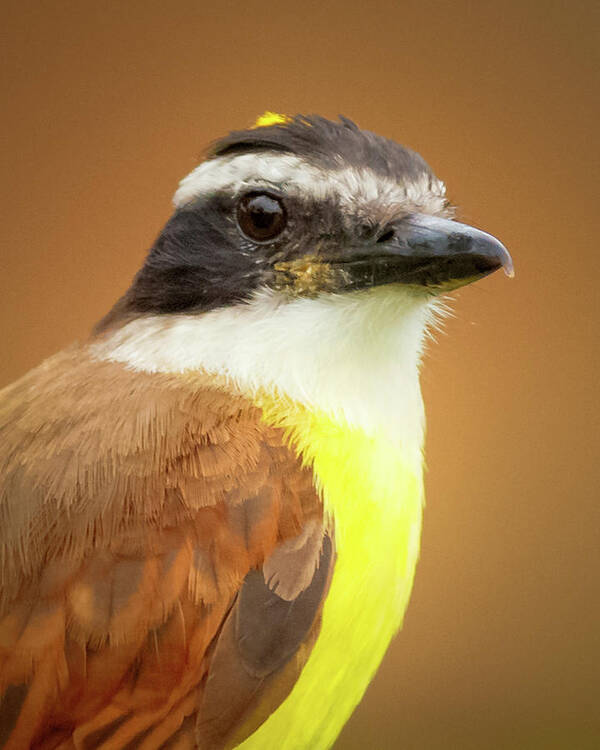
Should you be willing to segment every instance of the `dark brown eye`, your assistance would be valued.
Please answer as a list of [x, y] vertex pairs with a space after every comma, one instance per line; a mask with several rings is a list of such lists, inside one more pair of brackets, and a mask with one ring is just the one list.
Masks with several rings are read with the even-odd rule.
[[244, 195], [240, 200], [237, 207], [237, 221], [242, 232], [249, 238], [255, 241], [264, 242], [274, 239], [282, 232], [286, 225], [287, 220], [285, 208], [278, 198], [270, 194], [262, 192], [255, 192]]

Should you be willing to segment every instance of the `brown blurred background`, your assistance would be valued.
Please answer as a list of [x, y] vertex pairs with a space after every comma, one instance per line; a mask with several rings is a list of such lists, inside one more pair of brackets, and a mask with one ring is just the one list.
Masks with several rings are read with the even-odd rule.
[[381, 2], [153, 2], [36, 1], [3, 3], [2, 236], [0, 251], [0, 386], [89, 330], [126, 287], [170, 211], [170, 199], [178, 180], [194, 166], [205, 144], [230, 129], [246, 126], [263, 110], [347, 115], [365, 127], [418, 149], [447, 183], [462, 218], [498, 235], [513, 252], [518, 276], [510, 282], [499, 274], [457, 295], [456, 315], [429, 354], [422, 376], [428, 411], [428, 497], [421, 559], [406, 622], [363, 702], [341, 736], [335, 750], [394, 748], [405, 750], [591, 749], [600, 747], [600, 574], [598, 332], [600, 322], [597, 171], [599, 5], [595, 2]]

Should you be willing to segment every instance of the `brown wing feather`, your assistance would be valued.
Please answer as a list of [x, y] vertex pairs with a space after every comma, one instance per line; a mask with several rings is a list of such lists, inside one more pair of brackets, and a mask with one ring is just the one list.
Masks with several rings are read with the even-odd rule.
[[298, 590], [293, 597], [286, 600], [273, 591], [261, 570], [253, 570], [248, 573], [220, 634], [209, 671], [197, 722], [198, 746], [204, 750], [234, 747], [253, 732], [289, 693], [303, 666], [320, 627], [320, 614], [333, 563], [333, 549], [331, 540], [321, 529], [320, 540], [322, 544], [310, 564], [312, 575], [307, 587]]
[[[202, 706], [207, 685], [219, 675], [210, 665], [233, 632], [239, 646], [240, 613], [250, 636], [257, 627], [239, 590], [260, 578], [269, 597], [279, 585], [285, 607], [297, 599], [303, 626], [287, 633], [287, 646], [263, 677], [263, 707], [255, 710], [262, 721], [288, 691], [318, 631], [319, 611], [332, 556], [319, 566], [322, 512], [310, 472], [286, 446], [281, 432], [262, 424], [258, 410], [243, 397], [231, 394], [207, 380], [132, 373], [117, 364], [92, 362], [82, 350], [74, 349], [55, 357], [0, 394], [0, 697], [0, 745], [4, 750], [41, 749], [190, 748], [202, 741]], [[220, 736], [230, 738], [257, 724], [247, 711], [220, 724]], [[226, 669], [248, 671], [249, 657], [238, 649], [230, 652]], [[218, 694], [208, 692], [212, 712], [220, 713]], [[269, 586], [259, 571], [267, 559]], [[301, 549], [293, 565], [289, 555]], [[272, 626], [274, 639], [282, 633]], [[268, 638], [260, 647], [269, 650]]]

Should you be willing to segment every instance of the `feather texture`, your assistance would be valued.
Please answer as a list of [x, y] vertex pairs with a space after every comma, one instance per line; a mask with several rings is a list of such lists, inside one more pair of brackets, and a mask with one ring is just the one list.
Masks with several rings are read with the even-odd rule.
[[[319, 567], [323, 535], [322, 510], [310, 471], [286, 445], [283, 430], [264, 424], [260, 410], [244, 397], [227, 392], [206, 378], [133, 373], [120, 364], [93, 361], [75, 347], [51, 359], [0, 394], [0, 548], [1, 556], [0, 663], [0, 732], [5, 750], [36, 748], [141, 748], [211, 746], [197, 727], [215, 653], [225, 654], [231, 676], [244, 674], [253, 694], [245, 698], [241, 679], [237, 693], [242, 704], [260, 700], [265, 718], [288, 693], [318, 631], [319, 613], [332, 557]], [[303, 624], [287, 635], [287, 644], [261, 677], [266, 693], [259, 692], [246, 651], [221, 644], [242, 592], [242, 620], [236, 615], [236, 645], [256, 621], [251, 612], [254, 600], [243, 594], [248, 585], [255, 592], [259, 578], [268, 597], [285, 609], [295, 605]], [[227, 685], [210, 693], [210, 712], [220, 718], [219, 737], [238, 736], [243, 717], [226, 712]], [[305, 566], [293, 581], [289, 571], [290, 539], [298, 538], [295, 565]], [[268, 560], [268, 577], [286, 583], [284, 600], [269, 587], [261, 570]], [[272, 637], [282, 649], [282, 631], [274, 626]], [[263, 648], [270, 652], [269, 634], [263, 631]], [[304, 547], [316, 535], [321, 541]]]

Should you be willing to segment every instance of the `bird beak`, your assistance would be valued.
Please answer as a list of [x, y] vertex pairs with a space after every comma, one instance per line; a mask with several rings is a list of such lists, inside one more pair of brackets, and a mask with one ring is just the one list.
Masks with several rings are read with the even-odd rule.
[[423, 214], [412, 214], [394, 223], [384, 239], [366, 246], [354, 247], [341, 258], [329, 260], [331, 267], [345, 274], [347, 289], [358, 289], [392, 283], [429, 288], [433, 291], [448, 291], [467, 284], [502, 268], [510, 278], [514, 275], [512, 260], [506, 248], [495, 237], [473, 227], [450, 220]]

